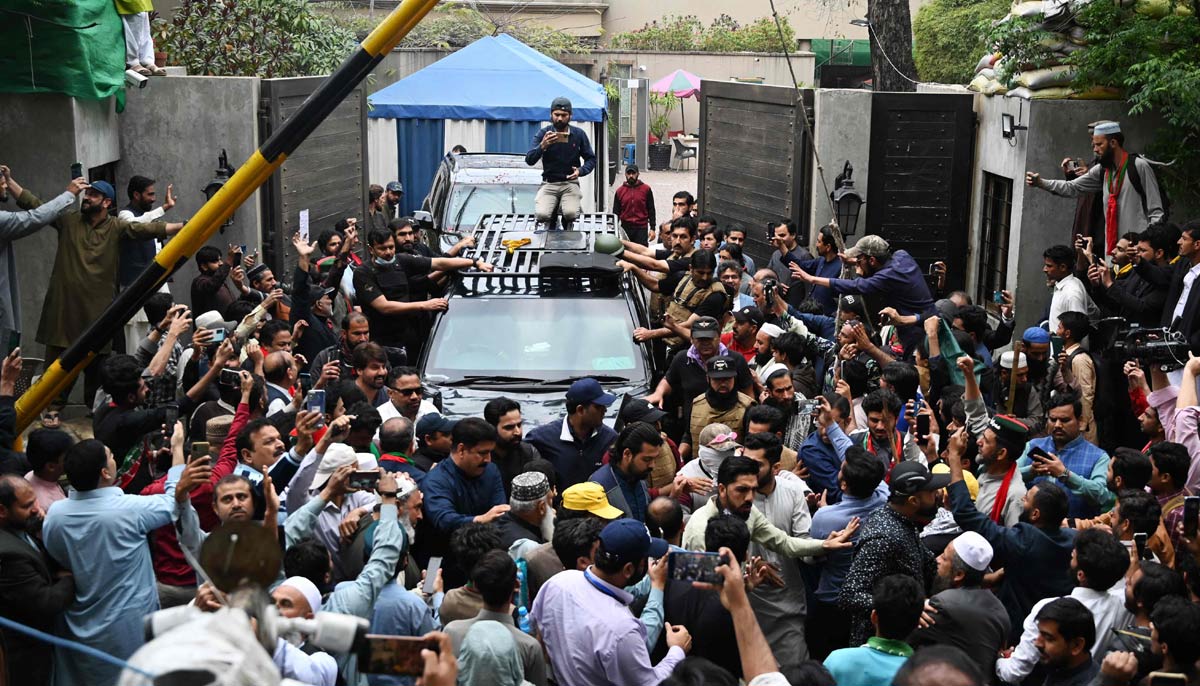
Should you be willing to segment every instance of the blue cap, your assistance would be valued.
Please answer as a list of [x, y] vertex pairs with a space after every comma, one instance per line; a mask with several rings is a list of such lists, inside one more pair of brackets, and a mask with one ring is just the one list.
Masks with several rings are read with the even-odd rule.
[[415, 426], [416, 437], [423, 440], [425, 436], [429, 435], [436, 432], [448, 434], [452, 432], [458, 421], [452, 420], [436, 412], [430, 412], [421, 417], [417, 422]]
[[569, 388], [566, 394], [566, 399], [571, 402], [597, 404], [606, 407], [611, 406], [616, 399], [616, 396], [605, 392], [599, 382], [589, 377], [575, 381]]
[[622, 562], [636, 562], [648, 557], [660, 558], [667, 554], [669, 547], [668, 543], [663, 539], [651, 537], [645, 525], [637, 520], [625, 518], [613, 521], [604, 527], [599, 535], [602, 550], [617, 557]]
[[115, 191], [112, 185], [106, 181], [98, 180], [99, 181], [90, 182], [90, 188], [102, 194], [109, 199], [115, 201]]
[[1022, 339], [1025, 343], [1040, 344], [1048, 344], [1051, 340], [1050, 335], [1048, 331], [1039, 327], [1029, 327], [1022, 333]]

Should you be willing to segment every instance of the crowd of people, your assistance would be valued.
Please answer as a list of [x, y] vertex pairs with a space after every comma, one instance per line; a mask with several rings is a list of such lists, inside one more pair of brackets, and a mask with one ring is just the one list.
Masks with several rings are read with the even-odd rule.
[[[188, 304], [156, 292], [143, 308], [147, 323], [132, 350], [99, 359], [91, 438], [75, 436], [52, 411], [25, 437], [24, 451], [0, 450], [0, 618], [74, 642], [54, 645], [5, 622], [0, 631], [8, 684], [113, 684], [121, 668], [78, 644], [125, 661], [144, 645], [143, 618], [158, 609], [186, 605], [216, 613], [229, 602], [199, 563], [207, 537], [225, 523], [258, 522], [281, 548], [282, 570], [268, 590], [280, 616], [336, 612], [360, 617], [376, 635], [429, 637], [421, 683], [470, 685], [725, 684], [824, 686], [947, 684], [1200, 684], [1200, 540], [1196, 528], [1200, 357], [1152, 363], [1102, 345], [1096, 324], [1106, 313], [1173, 328], [1191, 341], [1192, 287], [1200, 259], [1200, 222], [1152, 224], [1100, 257], [1086, 239], [1045, 251], [1045, 271], [1053, 290], [1045, 324], [1014, 333], [1018, 302], [1004, 291], [990, 310], [960, 291], [940, 296], [912, 256], [871, 235], [842, 250], [835, 226], [816, 231], [813, 254], [790, 221], [771, 225], [773, 253], [760, 269], [743, 252], [747, 230], [697, 214], [691, 194], [675, 193], [672, 217], [660, 224], [644, 205], [649, 189], [622, 193], [645, 232], [621, 243], [616, 262], [651, 293], [651, 322], [631, 334], [652, 348], [664, 375], [644, 398], [618, 398], [592, 377], [569, 386], [561, 418], [526, 431], [519, 401], [495, 396], [477, 417], [446, 417], [413, 366], [454, 271], [493, 269], [470, 256], [470, 235], [442, 255], [418, 240], [411, 220], [395, 217], [400, 186], [373, 188], [371, 216], [342, 221], [312, 242], [293, 238], [298, 263], [286, 284], [239, 246], [201, 248]], [[44, 206], [0, 167], [0, 176], [29, 213], [0, 213], [0, 225], [28, 232], [51, 221], [62, 235], [55, 267], [109, 296], [118, 285], [120, 242], [166, 238], [179, 226], [111, 217], [112, 187], [80, 180]], [[413, 683], [414, 676], [367, 673], [354, 652], [325, 652], [302, 634], [279, 638], [271, 659], [284, 676], [315, 685]], [[0, 366], [0, 445], [16, 439], [13, 400], [23, 360], [15, 348]], [[130, 207], [152, 212], [153, 181], [142, 179]], [[71, 304], [85, 318], [97, 294]], [[60, 328], [87, 324], [42, 313]]]

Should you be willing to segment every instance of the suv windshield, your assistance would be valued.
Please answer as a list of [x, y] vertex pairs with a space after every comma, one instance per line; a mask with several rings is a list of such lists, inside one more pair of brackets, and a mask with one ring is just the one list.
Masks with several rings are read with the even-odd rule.
[[555, 380], [574, 376], [600, 373], [640, 382], [645, 376], [642, 353], [632, 337], [633, 320], [624, 299], [542, 298], [515, 299], [495, 298], [456, 298], [451, 301], [450, 316], [442, 316], [429, 350], [424, 372], [428, 375], [444, 375], [451, 381], [474, 375], [500, 375]]
[[473, 228], [484, 214], [532, 213], [538, 185], [532, 184], [479, 185], [465, 184], [456, 184], [444, 218], [444, 230], [458, 232], [465, 228]]

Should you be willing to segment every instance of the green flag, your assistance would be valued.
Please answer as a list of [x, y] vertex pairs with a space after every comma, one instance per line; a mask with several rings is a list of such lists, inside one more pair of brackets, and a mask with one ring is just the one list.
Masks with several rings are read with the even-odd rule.
[[113, 96], [117, 96], [117, 111], [123, 110], [125, 97], [124, 86], [125, 52], [123, 25], [112, 0], [4, 0], [0, 8], [0, 93], [59, 93], [92, 100], [100, 100]]

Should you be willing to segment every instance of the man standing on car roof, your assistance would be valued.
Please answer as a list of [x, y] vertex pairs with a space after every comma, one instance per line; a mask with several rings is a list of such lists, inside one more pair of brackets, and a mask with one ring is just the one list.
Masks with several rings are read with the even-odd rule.
[[543, 164], [543, 181], [535, 198], [535, 211], [537, 222], [551, 228], [556, 207], [562, 215], [562, 228], [569, 231], [580, 212], [582, 196], [578, 179], [591, 173], [596, 164], [596, 157], [585, 132], [581, 128], [570, 126], [573, 109], [570, 100], [564, 97], [556, 97], [551, 104], [551, 125], [544, 127], [534, 136], [532, 149], [526, 154], [525, 161], [531, 167], [541, 160]]

